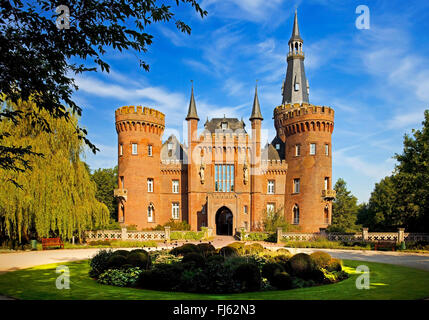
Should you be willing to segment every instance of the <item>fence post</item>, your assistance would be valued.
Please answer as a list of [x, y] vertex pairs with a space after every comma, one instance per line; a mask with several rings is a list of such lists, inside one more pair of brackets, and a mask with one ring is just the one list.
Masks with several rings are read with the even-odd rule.
[[398, 234], [397, 243], [399, 243], [400, 244], [403, 240], [404, 242], [404, 233], [405, 229], [403, 228], [398, 228]]
[[126, 241], [127, 239], [127, 229], [126, 227], [122, 227], [121, 232], [121, 239], [122, 241]]
[[368, 228], [363, 228], [362, 231], [362, 241], [366, 242], [367, 240], [368, 242]]
[[282, 232], [283, 234], [282, 229], [283, 228], [279, 227], [277, 229], [277, 243], [281, 243], [281, 241], [283, 237]]
[[168, 244], [170, 241], [170, 226], [165, 226], [165, 239], [167, 242]]

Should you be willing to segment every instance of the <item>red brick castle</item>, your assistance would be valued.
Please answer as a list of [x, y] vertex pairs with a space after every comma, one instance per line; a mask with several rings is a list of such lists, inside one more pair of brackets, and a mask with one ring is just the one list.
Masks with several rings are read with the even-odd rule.
[[243, 228], [248, 231], [261, 229], [264, 216], [276, 211], [281, 212], [289, 223], [298, 225], [303, 232], [315, 232], [330, 225], [332, 204], [335, 194], [331, 187], [332, 171], [332, 155], [331, 136], [334, 126], [334, 110], [325, 106], [316, 106], [309, 103], [309, 88], [304, 69], [303, 41], [299, 32], [296, 13], [292, 35], [289, 44], [286, 77], [283, 86], [283, 103], [274, 109], [274, 123], [277, 133], [270, 144], [261, 147], [261, 122], [263, 121], [256, 88], [250, 119], [252, 129], [248, 133], [242, 120], [234, 118], [214, 118], [205, 122], [203, 131], [198, 132], [199, 117], [192, 87], [191, 96], [186, 120], [188, 125], [188, 146], [184, 146], [172, 135], [163, 143], [162, 136], [165, 126], [165, 115], [155, 109], [131, 106], [121, 107], [115, 112], [118, 147], [119, 188], [114, 192], [119, 201], [119, 221], [125, 225], [135, 225], [144, 230], [167, 222], [171, 219], [188, 221], [193, 231], [205, 226], [213, 228], [217, 234], [231, 235], [237, 230]]

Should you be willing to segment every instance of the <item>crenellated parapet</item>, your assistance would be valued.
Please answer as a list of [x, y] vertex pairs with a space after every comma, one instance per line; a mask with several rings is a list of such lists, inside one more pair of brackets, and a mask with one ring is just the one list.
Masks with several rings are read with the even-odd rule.
[[300, 104], [297, 103], [293, 104], [285, 104], [279, 106], [274, 109], [274, 114], [275, 126], [278, 132], [281, 131], [285, 136], [289, 136], [298, 133], [312, 131], [319, 131], [332, 133], [334, 128], [334, 111], [332, 108], [325, 106], [317, 106], [306, 103], [302, 103]]
[[263, 173], [274, 174], [276, 175], [287, 174], [288, 164], [285, 160], [261, 160], [261, 169]]
[[155, 109], [139, 106], [124, 106], [115, 110], [115, 117], [116, 129], [117, 133], [131, 131], [138, 131], [157, 134], [161, 135], [165, 127], [165, 115], [161, 112]]

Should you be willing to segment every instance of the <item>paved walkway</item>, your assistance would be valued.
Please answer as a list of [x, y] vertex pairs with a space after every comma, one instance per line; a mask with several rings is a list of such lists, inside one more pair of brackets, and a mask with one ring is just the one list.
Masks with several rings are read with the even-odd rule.
[[[7, 253], [0, 254], [0, 273], [12, 271], [40, 265], [89, 259], [100, 249], [95, 248], [89, 249], [76, 249], [54, 250]], [[385, 263], [400, 265], [421, 269], [429, 271], [429, 255], [409, 253], [354, 250], [320, 249], [288, 248], [290, 252], [294, 254], [301, 252], [310, 253], [316, 251], [324, 251], [329, 253], [335, 258]], [[216, 237], [211, 243], [217, 248], [224, 246], [235, 241], [232, 237]], [[145, 248], [150, 251], [166, 248], [170, 249], [176, 245], [174, 241], [171, 245], [154, 248]], [[264, 242], [264, 247], [275, 249], [283, 246]], [[132, 250], [132, 248], [127, 248], [124, 250]], [[179, 245], [184, 242], [178, 242], [177, 245]], [[191, 242], [195, 244], [200, 242]]]

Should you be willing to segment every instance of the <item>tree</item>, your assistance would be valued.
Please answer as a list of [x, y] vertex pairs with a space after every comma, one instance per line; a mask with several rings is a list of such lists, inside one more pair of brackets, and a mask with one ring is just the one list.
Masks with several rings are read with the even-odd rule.
[[358, 231], [359, 227], [356, 223], [358, 210], [359, 208], [357, 204], [357, 198], [351, 194], [351, 192], [347, 189], [347, 185], [345, 181], [340, 177], [335, 184], [334, 189], [336, 192], [336, 198], [333, 203], [332, 210], [332, 224], [328, 227], [328, 231], [333, 232], [353, 232]]
[[288, 223], [285, 218], [284, 213], [283, 207], [280, 207], [280, 208], [274, 211], [270, 211], [264, 210], [263, 219], [262, 223], [264, 231], [269, 232], [276, 232], [278, 228], [282, 228], [283, 231], [288, 232], [292, 231], [296, 231], [300, 228], [298, 226], [294, 226]]
[[400, 226], [400, 218], [397, 214], [396, 203], [397, 199], [395, 183], [393, 176], [387, 176], [378, 183], [376, 183], [368, 203], [365, 207], [360, 209], [358, 215], [358, 223], [361, 223], [364, 227], [368, 227], [370, 230], [377, 231], [382, 231], [391, 230], [393, 226]]
[[114, 191], [117, 187], [118, 181], [118, 168], [116, 165], [114, 168], [98, 169], [91, 174], [91, 178], [95, 183], [97, 187], [96, 195], [96, 199], [106, 205], [110, 213], [110, 217], [113, 221], [118, 219], [117, 211], [118, 208], [117, 201], [114, 196]]
[[[84, 145], [83, 141], [78, 139], [75, 133], [78, 118], [74, 117], [68, 121], [49, 116], [48, 111], [40, 111], [41, 116], [47, 121], [52, 129], [52, 134], [46, 133], [40, 125], [32, 125], [34, 119], [27, 117], [15, 125], [12, 120], [0, 122], [0, 130], [11, 132], [10, 136], [3, 139], [4, 146], [10, 147], [16, 144], [26, 145], [31, 144], [35, 152], [43, 153], [44, 157], [39, 157], [34, 160], [35, 166], [31, 172], [0, 171], [0, 238], [12, 240], [18, 242], [35, 237], [59, 236], [65, 239], [69, 239], [74, 235], [80, 236], [84, 230], [105, 225], [108, 221], [109, 215], [107, 207], [96, 200], [96, 185], [92, 181], [85, 165], [80, 159]], [[37, 110], [36, 105], [32, 102], [24, 102], [19, 100], [17, 104], [7, 104], [8, 110]], [[5, 182], [11, 179], [17, 181], [23, 188], [17, 188], [12, 184]], [[24, 161], [30, 156], [24, 156]]]
[[405, 227], [410, 231], [429, 231], [429, 110], [424, 111], [424, 119], [421, 130], [412, 130], [413, 138], [405, 134], [403, 143], [404, 147], [402, 154], [395, 154], [395, 158], [398, 162], [393, 176], [396, 192], [396, 213], [396, 222]]
[[[38, 106], [33, 109], [10, 110], [6, 109], [0, 110], [0, 122], [10, 119], [15, 127], [25, 118], [32, 118], [32, 124], [49, 133], [54, 133], [46, 116], [69, 121], [75, 124], [75, 135], [89, 146], [94, 153], [98, 150], [86, 137], [86, 130], [80, 127], [77, 122], [72, 120], [74, 115], [81, 116], [81, 109], [72, 98], [73, 91], [78, 89], [73, 78], [76, 74], [100, 69], [109, 73], [109, 64], [102, 58], [108, 48], [118, 51], [133, 50], [139, 53], [146, 52], [154, 37], [147, 30], [148, 26], [154, 23], [165, 23], [173, 20], [177, 28], [182, 32], [190, 34], [191, 28], [181, 20], [176, 20], [172, 7], [159, 0], [66, 0], [62, 1], [46, 0], [23, 1], [19, 0], [2, 0], [0, 10], [0, 105], [8, 99], [13, 103], [31, 100]], [[21, 172], [31, 169], [30, 158], [41, 155], [34, 152], [31, 146], [7, 145], [3, 142], [12, 132], [0, 132], [0, 169]], [[65, 12], [56, 13], [56, 9], [60, 4], [67, 6], [69, 13], [69, 28], [59, 30], [56, 25], [56, 19], [63, 19]], [[203, 18], [208, 13], [200, 7], [196, 0], [169, 0], [177, 6], [181, 4], [190, 5]], [[150, 66], [139, 57], [140, 66], [148, 71]]]

